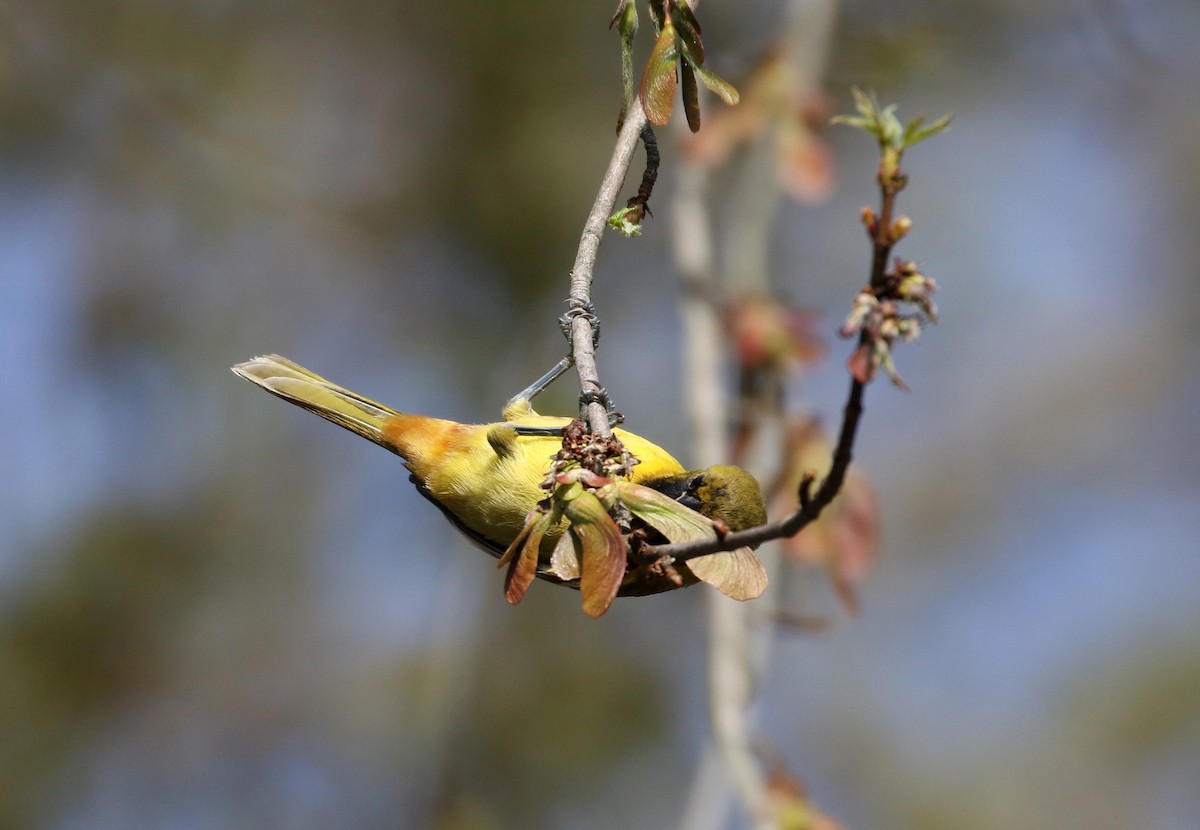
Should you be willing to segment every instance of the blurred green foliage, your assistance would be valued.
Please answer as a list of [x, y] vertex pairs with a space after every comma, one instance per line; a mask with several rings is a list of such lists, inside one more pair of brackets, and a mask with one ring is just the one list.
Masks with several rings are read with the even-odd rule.
[[185, 514], [179, 522], [135, 508], [118, 508], [84, 519], [62, 544], [53, 568], [31, 580], [4, 610], [0, 630], [0, 673], [5, 679], [0, 690], [0, 773], [0, 827], [27, 827], [53, 801], [68, 754], [82, 750], [105, 717], [162, 683], [171, 670], [173, 646], [213, 563], [206, 560], [201, 516]]

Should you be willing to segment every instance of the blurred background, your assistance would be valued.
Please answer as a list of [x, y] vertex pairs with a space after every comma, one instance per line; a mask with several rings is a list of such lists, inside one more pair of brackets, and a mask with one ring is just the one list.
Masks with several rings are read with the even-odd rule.
[[[405, 410], [481, 422], [564, 351], [556, 323], [580, 230], [611, 149], [620, 73], [611, 2], [298, 2], [0, 2], [0, 785], [0, 828], [588, 828], [677, 826], [706, 734], [705, 603], [701, 589], [620, 602], [598, 623], [580, 614], [578, 594], [537, 583], [519, 609], [503, 603], [500, 574], [413, 491], [397, 458], [240, 382], [227, 367], [259, 353], [280, 352], [351, 388]], [[841, 5], [825, 83], [838, 111], [850, 110], [849, 85], [872, 88], [906, 114], [955, 112], [952, 132], [910, 152], [903, 207], [917, 227], [900, 248], [940, 282], [943, 323], [897, 356], [913, 394], [872, 386], [858, 456], [883, 505], [883, 547], [857, 620], [841, 615], [827, 590], [813, 589], [803, 610], [834, 620], [824, 634], [780, 633], [755, 716], [820, 807], [850, 828], [1180, 828], [1200, 825], [1200, 337], [1194, 320], [1200, 303], [1200, 9], [1193, 0], [856, 1]], [[665, 133], [656, 214], [639, 240], [606, 238], [594, 293], [604, 322], [600, 371], [632, 428], [687, 456], [668, 207], [678, 153]], [[874, 199], [872, 141], [842, 127], [829, 133], [838, 185], [823, 205], [785, 205], [777, 219], [773, 280], [797, 302], [820, 309], [831, 356], [804, 384], [804, 401], [833, 421], [844, 398], [846, 344], [832, 337], [869, 264], [857, 210]], [[712, 69], [737, 82], [781, 26], [782, 2], [709, 0], [700, 10]], [[573, 385], [563, 383], [540, 408], [570, 412]]]

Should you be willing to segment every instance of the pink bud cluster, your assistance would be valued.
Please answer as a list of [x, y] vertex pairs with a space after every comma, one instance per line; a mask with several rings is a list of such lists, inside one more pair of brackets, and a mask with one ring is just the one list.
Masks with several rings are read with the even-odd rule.
[[[839, 332], [843, 338], [861, 334], [860, 345], [851, 356], [848, 366], [853, 376], [862, 383], [870, 382], [881, 367], [893, 382], [902, 389], [908, 388], [896, 370], [892, 354], [893, 345], [898, 341], [911, 342], [917, 339], [924, 324], [937, 323], [937, 310], [932, 298], [937, 289], [936, 281], [919, 272], [916, 262], [896, 259], [894, 268], [887, 273], [880, 286], [865, 286], [855, 298], [853, 307]], [[905, 308], [916, 306], [916, 311], [910, 312]]]

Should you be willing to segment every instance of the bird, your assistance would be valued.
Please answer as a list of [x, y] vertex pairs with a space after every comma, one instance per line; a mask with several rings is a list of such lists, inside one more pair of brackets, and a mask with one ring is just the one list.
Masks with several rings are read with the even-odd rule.
[[[472, 424], [398, 411], [335, 384], [288, 359], [272, 353], [232, 366], [233, 373], [277, 396], [376, 443], [401, 457], [418, 492], [438, 508], [458, 531], [478, 547], [499, 559], [522, 530], [528, 514], [547, 495], [542, 486], [555, 453], [562, 447], [561, 434], [572, 418], [537, 414], [529, 398], [545, 385], [536, 384], [507, 402], [497, 423]], [[766, 523], [766, 512], [759, 484], [749, 473], [734, 465], [718, 465], [701, 470], [686, 470], [669, 452], [641, 436], [616, 427], [612, 432], [639, 461], [632, 469], [630, 480], [658, 491], [734, 531]], [[678, 564], [675, 579], [664, 573], [629, 574], [618, 592], [622, 596], [655, 594], [699, 581], [683, 563]], [[548, 565], [561, 526], [546, 534], [536, 576], [541, 579], [578, 588], [578, 580], [563, 580]]]

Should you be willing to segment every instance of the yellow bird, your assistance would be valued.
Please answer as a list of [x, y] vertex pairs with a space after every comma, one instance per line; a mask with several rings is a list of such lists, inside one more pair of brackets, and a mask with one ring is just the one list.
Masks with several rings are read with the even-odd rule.
[[[276, 354], [237, 364], [232, 371], [277, 396], [317, 414], [401, 456], [417, 489], [475, 544], [499, 558], [523, 529], [527, 515], [547, 493], [540, 485], [546, 478], [552, 458], [561, 447], [561, 438], [554, 435], [570, 422], [569, 418], [538, 415], [526, 397], [519, 396], [505, 405], [500, 423], [473, 425], [419, 415], [402, 413], [347, 390]], [[764, 523], [767, 517], [758, 485], [751, 475], [734, 466], [717, 466], [689, 472], [665, 450], [638, 435], [617, 428], [614, 433], [640, 462], [633, 469], [632, 482], [653, 488], [736, 530]], [[665, 575], [625, 580], [620, 595], [653, 594], [679, 586]], [[541, 549], [547, 562], [562, 527], [550, 531]], [[537, 577], [564, 584], [544, 563], [539, 565]], [[697, 580], [682, 563], [678, 568], [687, 585]]]

